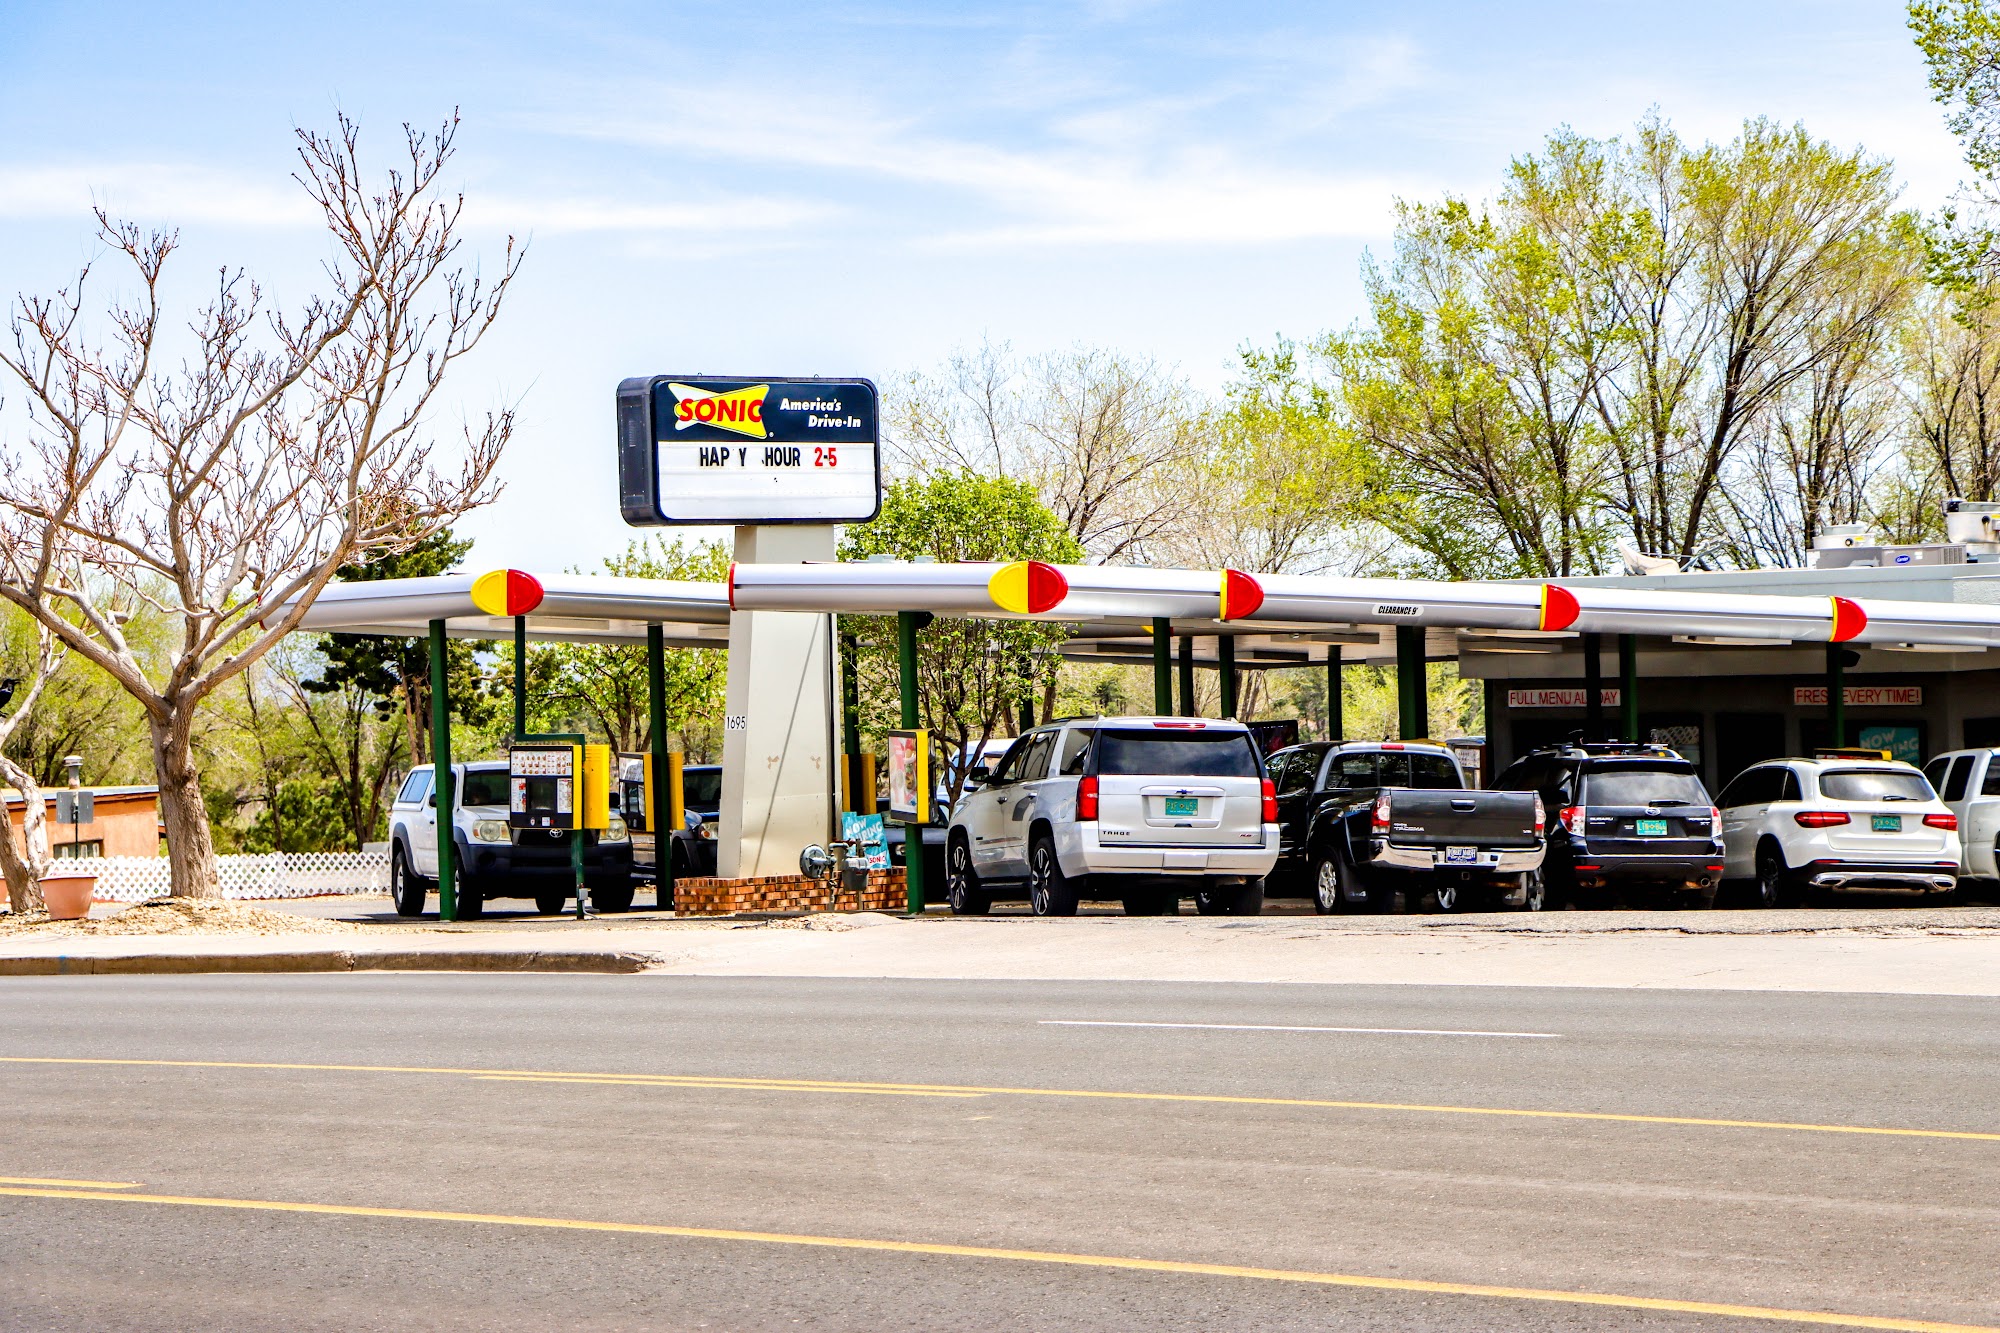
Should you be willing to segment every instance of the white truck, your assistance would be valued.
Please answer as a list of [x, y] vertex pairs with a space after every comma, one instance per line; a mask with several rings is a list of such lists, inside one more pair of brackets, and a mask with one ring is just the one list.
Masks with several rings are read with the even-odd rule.
[[[531, 898], [544, 915], [560, 912], [573, 895], [573, 873], [566, 831], [509, 828], [509, 764], [503, 759], [452, 765], [457, 784], [451, 805], [459, 919], [480, 917], [486, 902], [497, 898]], [[391, 892], [399, 915], [416, 916], [423, 912], [426, 894], [437, 890], [438, 848], [433, 765], [416, 766], [400, 786], [390, 811]], [[584, 868], [592, 906], [603, 912], [626, 912], [633, 902], [632, 845], [623, 819], [614, 809], [609, 826], [585, 847]]]
[[1925, 776], [1957, 819], [1961, 845], [1959, 878], [1982, 882], [1990, 889], [2000, 885], [2000, 811], [2000, 750], [1982, 748], [1951, 751], [1934, 757], [1924, 768]]

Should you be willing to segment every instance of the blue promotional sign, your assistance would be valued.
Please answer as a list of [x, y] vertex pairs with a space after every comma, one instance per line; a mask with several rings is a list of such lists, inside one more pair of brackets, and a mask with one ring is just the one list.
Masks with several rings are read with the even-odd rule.
[[793, 379], [664, 375], [624, 380], [618, 394], [621, 510], [629, 525], [653, 525], [865, 522], [875, 516], [880, 506], [879, 406], [875, 385], [866, 379]]

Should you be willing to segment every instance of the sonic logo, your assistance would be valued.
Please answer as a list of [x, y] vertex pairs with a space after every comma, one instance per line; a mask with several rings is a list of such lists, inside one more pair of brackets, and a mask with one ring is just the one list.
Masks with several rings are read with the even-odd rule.
[[698, 425], [706, 425], [758, 439], [765, 439], [767, 434], [762, 417], [765, 399], [769, 391], [768, 384], [719, 393], [680, 383], [669, 383], [668, 387], [676, 399], [674, 411], [675, 429], [679, 431]]

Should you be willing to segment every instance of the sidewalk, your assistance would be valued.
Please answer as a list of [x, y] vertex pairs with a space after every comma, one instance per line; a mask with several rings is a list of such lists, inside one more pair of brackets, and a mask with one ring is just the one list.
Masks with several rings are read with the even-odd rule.
[[[413, 970], [644, 973], [656, 975], [1120, 980], [1620, 987], [2000, 995], [2000, 909], [1902, 909], [1779, 912], [1502, 914], [1460, 917], [1125, 918], [1112, 915], [1041, 921], [1020, 916], [906, 920], [877, 913], [767, 920], [614, 917], [583, 922], [529, 917], [456, 925], [364, 926], [334, 934], [0, 937], [0, 976], [86, 973]], [[347, 920], [370, 916], [379, 905], [349, 906]], [[306, 913], [326, 920], [328, 903]]]

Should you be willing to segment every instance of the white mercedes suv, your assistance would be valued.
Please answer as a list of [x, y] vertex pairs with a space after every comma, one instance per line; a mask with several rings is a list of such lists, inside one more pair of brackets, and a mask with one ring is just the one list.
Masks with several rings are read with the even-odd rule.
[[1174, 914], [1183, 895], [1192, 894], [1202, 914], [1256, 915], [1262, 909], [1266, 876], [1278, 858], [1276, 798], [1251, 732], [1242, 722], [1157, 717], [1070, 719], [1030, 731], [1015, 741], [995, 769], [974, 768], [975, 789], [958, 802], [946, 833], [946, 883], [954, 913], [984, 915], [996, 898], [1027, 898], [1036, 916], [1073, 916], [1082, 899], [1120, 899], [1129, 915]]
[[1842, 889], [1886, 890], [1948, 895], [1954, 890], [1961, 857], [1957, 821], [1921, 772], [1906, 763], [1829, 752], [1814, 757], [1773, 760], [1746, 768], [1726, 786], [1718, 798], [1725, 849], [1725, 878], [1751, 886], [1750, 904], [1761, 907], [1789, 906]]

